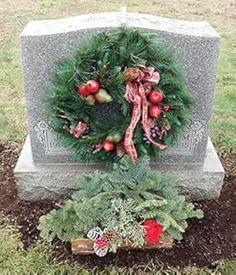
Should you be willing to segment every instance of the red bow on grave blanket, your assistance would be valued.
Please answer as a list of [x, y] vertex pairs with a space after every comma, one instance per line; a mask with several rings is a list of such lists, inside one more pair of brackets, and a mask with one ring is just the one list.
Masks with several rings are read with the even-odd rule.
[[135, 80], [126, 82], [126, 92], [124, 96], [127, 101], [133, 105], [133, 107], [130, 125], [128, 127], [125, 134], [124, 141], [124, 147], [126, 152], [130, 157], [133, 163], [136, 163], [138, 157], [136, 149], [133, 142], [133, 137], [134, 131], [137, 125], [141, 118], [142, 127], [146, 135], [147, 139], [161, 150], [166, 148], [167, 146], [159, 143], [154, 140], [151, 136], [150, 130], [153, 126], [153, 120], [148, 117], [148, 106], [147, 95], [151, 92], [152, 85], [156, 85], [159, 83], [160, 77], [159, 73], [155, 71], [154, 67], [141, 65], [139, 67], [139, 75]]

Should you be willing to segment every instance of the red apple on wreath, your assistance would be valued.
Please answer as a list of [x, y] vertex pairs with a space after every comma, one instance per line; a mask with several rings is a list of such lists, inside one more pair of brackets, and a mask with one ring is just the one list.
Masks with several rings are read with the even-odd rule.
[[149, 116], [152, 118], [156, 118], [160, 116], [162, 111], [162, 110], [159, 106], [155, 105], [153, 105], [149, 107]]
[[97, 80], [94, 79], [87, 81], [86, 85], [85, 83], [87, 91], [92, 94], [96, 93], [100, 88], [100, 84]]
[[159, 90], [152, 90], [149, 94], [149, 99], [152, 104], [156, 104], [162, 102], [163, 98], [163, 93]]
[[114, 150], [115, 148], [115, 144], [109, 141], [110, 140], [105, 140], [103, 143], [103, 149], [108, 152], [110, 152]]
[[77, 89], [77, 93], [78, 93], [83, 96], [87, 96], [91, 93], [87, 90], [87, 88], [86, 84], [84, 84], [76, 88]]

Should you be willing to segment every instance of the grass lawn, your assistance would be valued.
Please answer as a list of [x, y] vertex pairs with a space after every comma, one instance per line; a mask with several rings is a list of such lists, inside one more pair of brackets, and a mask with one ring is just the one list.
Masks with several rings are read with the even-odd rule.
[[201, 269], [189, 266], [183, 269], [167, 267], [151, 262], [145, 266], [137, 265], [131, 268], [119, 267], [110, 265], [105, 267], [102, 271], [95, 268], [91, 268], [77, 264], [71, 265], [65, 262], [63, 263], [59, 263], [55, 261], [48, 245], [43, 243], [39, 243], [34, 247], [26, 251], [23, 248], [21, 240], [20, 242], [19, 234], [15, 226], [10, 224], [10, 221], [0, 213], [0, 275], [13, 275], [17, 274], [22, 275], [34, 274], [45, 275], [55, 274], [59, 275], [72, 274], [84, 275], [91, 274], [109, 274], [113, 275], [120, 274], [124, 275], [127, 274], [150, 274], [176, 275], [180, 274], [185, 275], [220, 275], [224, 274], [229, 275], [234, 275], [236, 268], [236, 262], [228, 261], [220, 262], [214, 270], [205, 268]]
[[[0, 42], [0, 122], [0, 140], [11, 139], [21, 141], [25, 138], [26, 132], [26, 113], [24, 105], [22, 75], [20, 60], [20, 50], [19, 35], [27, 21], [34, 19], [44, 19], [65, 17], [85, 13], [119, 10], [120, 1], [103, 0], [97, 1], [73, 0], [69, 1], [61, 0], [43, 0], [39, 1], [27, 0], [9, 1], [11, 0], [0, 0], [0, 31], [1, 35]], [[215, 99], [211, 136], [214, 143], [219, 151], [226, 149], [232, 148], [236, 146], [236, 111], [236, 50], [235, 52], [236, 21], [234, 14], [236, 10], [236, 4], [231, 0], [198, 0], [194, 1], [188, 0], [177, 1], [173, 0], [168, 1], [160, 0], [156, 0], [150, 1], [146, 0], [140, 1], [126, 0], [128, 11], [137, 12], [151, 13], [156, 15], [182, 19], [197, 20], [207, 20], [216, 28], [222, 38], [220, 50], [220, 56], [218, 64], [217, 85], [217, 89]]]
[[[26, 23], [33, 19], [41, 19], [58, 18], [86, 13], [106, 11], [119, 11], [120, 1], [102, 0], [73, 0], [69, 1], [63, 0], [19, 0], [15, 1], [7, 0], [0, 0], [0, 129], [0, 140], [12, 140], [23, 141], [26, 135], [26, 110], [24, 105], [22, 73], [20, 61], [20, 50], [19, 35]], [[217, 83], [211, 135], [213, 141], [219, 151], [236, 147], [236, 38], [236, 3], [232, 0], [171, 0], [167, 1], [161, 0], [144, 0], [140, 1], [126, 0], [128, 11], [150, 13], [155, 15], [189, 20], [207, 20], [216, 28], [222, 38], [218, 66]], [[34, 248], [25, 251], [15, 228], [4, 217], [0, 215], [0, 274], [97, 274], [96, 270], [90, 270], [80, 266], [70, 266], [66, 263], [55, 263], [48, 247], [43, 244], [39, 244]], [[201, 269], [190, 267], [183, 270], [160, 266], [152, 263], [144, 267], [138, 265], [132, 269], [109, 266], [100, 274], [145, 274], [142, 272], [150, 272], [150, 274], [236, 274], [236, 267], [235, 262], [224, 261], [217, 266], [215, 270]]]

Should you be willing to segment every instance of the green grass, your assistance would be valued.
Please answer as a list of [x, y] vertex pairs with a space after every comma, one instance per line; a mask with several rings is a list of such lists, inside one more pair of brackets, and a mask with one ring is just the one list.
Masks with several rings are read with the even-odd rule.
[[47, 244], [38, 242], [35, 246], [27, 250], [27, 251], [23, 249], [23, 245], [19, 237], [19, 233], [14, 225], [10, 224], [9, 220], [0, 213], [0, 275], [21, 275], [38, 274], [42, 275], [61, 274], [78, 274], [82, 275], [93, 274], [146, 274], [151, 274], [176, 275], [180, 274], [187, 275], [205, 275], [209, 274], [220, 275], [231, 275], [235, 274], [236, 268], [236, 262], [232, 261], [228, 261], [220, 262], [214, 270], [206, 268], [202, 269], [195, 267], [187, 267], [183, 269], [167, 267], [157, 263], [151, 262], [146, 265], [137, 265], [130, 267], [107, 266], [102, 270], [98, 270], [97, 267], [91, 268], [77, 264], [70, 264], [66, 262], [60, 263], [56, 261], [50, 248]]
[[[28, 0], [11, 1], [0, 0], [0, 140], [13, 140], [22, 141], [26, 134], [26, 113], [23, 95], [23, 87], [22, 72], [20, 60], [20, 50], [19, 35], [25, 24], [31, 19], [42, 19], [57, 18], [86, 13], [119, 10], [119, 1], [107, 0], [73, 0], [69, 1], [63, 0], [42, 0], [38, 1]], [[236, 53], [235, 49], [236, 23], [234, 16], [235, 10], [235, 5], [232, 0], [183, 0], [179, 1], [173, 0], [168, 1], [162, 0], [144, 0], [140, 1], [134, 0], [126, 0], [128, 11], [150, 13], [160, 16], [191, 20], [207, 20], [215, 27], [222, 37], [220, 51], [220, 56], [217, 68], [217, 89], [214, 104], [211, 136], [219, 151], [236, 147], [236, 142]], [[25, 251], [19, 238], [19, 234], [14, 226], [10, 226], [3, 216], [0, 216], [0, 275], [31, 274], [99, 274], [96, 267], [92, 270], [81, 266], [55, 262], [51, 250], [46, 244], [38, 243], [35, 247]], [[219, 274], [231, 275], [236, 274], [236, 263], [232, 261], [223, 261], [213, 270], [190, 267], [180, 270], [152, 262], [145, 266], [135, 266], [131, 268], [111, 266], [107, 266], [100, 274], [184, 274], [188, 275]]]
[[[27, 21], [34, 19], [44, 19], [65, 17], [85, 13], [119, 10], [119, 1], [105, 0], [98, 1], [92, 0], [87, 1], [81, 0], [73, 0], [69, 2], [62, 0], [43, 0], [39, 1], [27, 0], [14, 1], [0, 0], [1, 31], [0, 46], [0, 126], [0, 140], [10, 139], [15, 140], [22, 141], [26, 134], [26, 113], [23, 95], [23, 87], [22, 72], [20, 62], [20, 50], [19, 35]], [[236, 129], [236, 70], [235, 33], [236, 22], [234, 19], [234, 12], [235, 8], [232, 0], [201, 0], [195, 1], [187, 0], [177, 1], [173, 0], [167, 1], [162, 0], [144, 1], [126, 0], [128, 11], [137, 12], [150, 13], [162, 16], [193, 20], [208, 20], [218, 31], [222, 37], [218, 66], [217, 83], [217, 90], [214, 103], [214, 110], [211, 135], [214, 143], [219, 151], [226, 149], [232, 148], [236, 146], [236, 139], [235, 135]]]
[[222, 35], [222, 40], [220, 56], [218, 67], [217, 88], [214, 105], [214, 113], [212, 123], [212, 127], [211, 136], [216, 146], [219, 151], [230, 148], [234, 148], [236, 145], [236, 56], [235, 45], [233, 39], [235, 39], [236, 31], [234, 30], [227, 30]]

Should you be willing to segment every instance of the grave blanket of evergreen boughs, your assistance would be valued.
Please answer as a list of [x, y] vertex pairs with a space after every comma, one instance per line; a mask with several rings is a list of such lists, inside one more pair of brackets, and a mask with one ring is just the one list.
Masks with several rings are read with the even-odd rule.
[[193, 204], [185, 201], [185, 197], [179, 194], [175, 188], [175, 180], [172, 176], [162, 175], [156, 171], [151, 171], [148, 158], [143, 158], [139, 160], [136, 166], [130, 163], [129, 159], [125, 156], [119, 164], [115, 164], [111, 172], [105, 172], [97, 171], [93, 173], [78, 175], [78, 190], [73, 194], [72, 198], [58, 208], [53, 210], [48, 214], [40, 218], [40, 224], [41, 236], [51, 241], [56, 237], [64, 241], [68, 241], [72, 239], [86, 237], [89, 230], [95, 227], [112, 229], [115, 233], [117, 237], [110, 243], [110, 250], [114, 251], [123, 243], [130, 243], [134, 246], [142, 246], [145, 241], [144, 229], [143, 224], [151, 219], [158, 222], [163, 228], [163, 235], [170, 235], [177, 240], [181, 240], [187, 227], [187, 219], [195, 217], [201, 218], [203, 214], [201, 210], [195, 210]]

